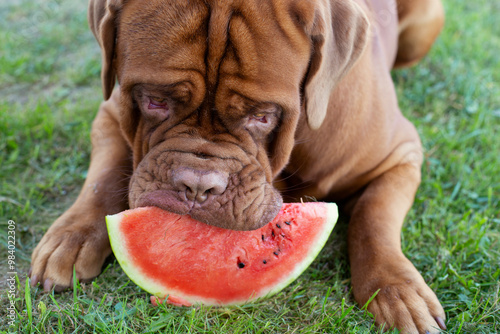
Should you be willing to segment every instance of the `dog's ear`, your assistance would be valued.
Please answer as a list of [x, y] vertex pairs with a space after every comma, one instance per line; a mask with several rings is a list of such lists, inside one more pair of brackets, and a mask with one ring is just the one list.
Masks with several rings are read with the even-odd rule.
[[110, 97], [116, 81], [116, 70], [113, 63], [116, 43], [116, 22], [117, 16], [125, 0], [89, 0], [88, 19], [89, 25], [101, 48], [102, 58], [102, 63], [101, 76], [104, 99], [106, 100]]
[[309, 70], [305, 80], [304, 98], [308, 124], [311, 129], [319, 128], [326, 116], [330, 96], [334, 87], [351, 68], [363, 52], [368, 38], [369, 22], [362, 10], [353, 0], [319, 0], [314, 20], [310, 34], [313, 47]]
[[295, 132], [299, 117], [299, 110], [300, 108], [297, 104], [297, 108], [290, 108], [288, 112], [284, 113], [280, 122], [279, 130], [272, 133], [272, 140], [268, 148], [268, 155], [270, 159], [271, 171], [273, 180], [280, 173], [289, 161], [295, 142]]

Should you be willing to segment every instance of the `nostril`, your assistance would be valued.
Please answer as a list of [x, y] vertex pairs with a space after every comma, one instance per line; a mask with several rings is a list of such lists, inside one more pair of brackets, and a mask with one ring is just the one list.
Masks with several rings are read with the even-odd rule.
[[177, 190], [182, 191], [184, 191], [185, 192], [188, 199], [193, 200], [196, 196], [196, 191], [194, 191], [188, 186], [184, 185]]
[[211, 173], [202, 174], [198, 183], [197, 188], [200, 199], [206, 200], [209, 194], [215, 195], [219, 195], [223, 194], [227, 187], [228, 183], [228, 177], [222, 173], [216, 172], [209, 172]]
[[227, 188], [228, 183], [227, 178], [225, 179], [221, 179], [217, 178], [216, 179], [208, 180], [210, 181], [206, 184], [210, 184], [212, 186], [211, 188], [206, 190], [207, 193], [210, 193], [214, 195], [220, 195], [224, 193], [224, 192]]

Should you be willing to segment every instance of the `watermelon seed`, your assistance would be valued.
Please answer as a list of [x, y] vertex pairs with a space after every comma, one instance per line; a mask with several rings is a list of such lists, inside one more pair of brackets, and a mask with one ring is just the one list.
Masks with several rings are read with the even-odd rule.
[[264, 235], [262, 235], [262, 241], [264, 241], [265, 237], [264, 239]]
[[278, 256], [278, 252], [276, 250], [273, 254], [276, 256]]
[[272, 232], [272, 237], [275, 237], [275, 234], [273, 229]]
[[241, 269], [245, 267], [245, 264], [241, 262], [239, 262], [238, 265], [239, 268]]
[[279, 228], [280, 228], [282, 227], [278, 224], [275, 225]]
[[288, 225], [292, 224], [288, 221], [285, 221], [286, 226], [287, 225]]
[[263, 264], [267, 264], [267, 261], [265, 260], [263, 260]]

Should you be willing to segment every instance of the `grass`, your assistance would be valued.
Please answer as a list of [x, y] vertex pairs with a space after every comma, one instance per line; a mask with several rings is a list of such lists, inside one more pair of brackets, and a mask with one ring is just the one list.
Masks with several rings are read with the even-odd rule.
[[[91, 122], [102, 99], [99, 77], [99, 50], [87, 26], [85, 3], [66, 0], [17, 0], [1, 2], [0, 7], [0, 246], [1, 257], [0, 268], [0, 317], [6, 320], [8, 303], [7, 292], [8, 219], [16, 221], [16, 320], [12, 328], [3, 320], [0, 331], [26, 333], [152, 333], [376, 333], [371, 316], [355, 304], [351, 294], [345, 241], [346, 225], [340, 223], [324, 250], [313, 264], [297, 281], [273, 298], [239, 307], [223, 308], [197, 307], [193, 308], [151, 307], [147, 295], [126, 277], [117, 263], [111, 262], [97, 279], [87, 284], [74, 283], [73, 290], [60, 294], [46, 294], [26, 284], [31, 252], [53, 220], [67, 208], [76, 197], [86, 175], [90, 151], [89, 134]], [[497, 23], [500, 4], [492, 0], [445, 0], [447, 25], [430, 55], [416, 67], [393, 73], [402, 111], [415, 123], [421, 134], [426, 153], [422, 184], [403, 230], [403, 249], [441, 300], [448, 317], [448, 333], [500, 333], [500, 327], [500, 106], [500, 27]]]

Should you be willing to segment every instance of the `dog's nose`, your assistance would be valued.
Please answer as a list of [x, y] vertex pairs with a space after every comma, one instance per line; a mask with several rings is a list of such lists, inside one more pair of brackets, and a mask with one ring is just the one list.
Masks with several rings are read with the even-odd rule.
[[174, 187], [176, 187], [178, 191], [185, 192], [187, 199], [192, 201], [196, 201], [200, 203], [204, 202], [208, 197], [209, 194], [220, 195], [225, 191], [228, 185], [228, 174], [216, 171], [203, 171], [185, 168], [174, 171], [172, 177]]

